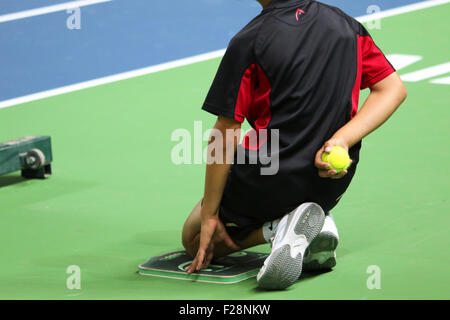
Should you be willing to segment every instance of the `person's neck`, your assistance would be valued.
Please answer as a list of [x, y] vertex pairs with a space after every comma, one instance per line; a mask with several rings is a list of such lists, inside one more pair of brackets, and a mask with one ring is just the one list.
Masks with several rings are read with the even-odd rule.
[[274, 0], [258, 0], [258, 1], [262, 6], [264, 8], [270, 3]]

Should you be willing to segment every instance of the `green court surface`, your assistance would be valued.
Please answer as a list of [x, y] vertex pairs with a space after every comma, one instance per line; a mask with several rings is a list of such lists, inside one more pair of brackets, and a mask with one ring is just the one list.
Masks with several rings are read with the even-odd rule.
[[[194, 120], [203, 121], [203, 131], [213, 125], [215, 118], [200, 109], [220, 60], [217, 59], [49, 98], [0, 110], [1, 142], [29, 135], [52, 135], [54, 152], [53, 177], [44, 181], [24, 181], [18, 173], [0, 177], [0, 299], [446, 299], [450, 298], [449, 254], [450, 232], [449, 175], [450, 169], [448, 139], [450, 132], [449, 85], [431, 83], [427, 80], [406, 83], [409, 93], [407, 101], [387, 124], [364, 141], [359, 169], [352, 185], [334, 212], [341, 236], [337, 265], [334, 271], [318, 275], [305, 274], [304, 278], [284, 292], [267, 292], [258, 290], [254, 279], [231, 285], [208, 284], [138, 276], [137, 266], [154, 256], [181, 249], [181, 229], [187, 215], [203, 193], [204, 165], [174, 165], [171, 160], [171, 150], [177, 143], [170, 140], [174, 129], [183, 128], [193, 132]], [[420, 55], [424, 59], [398, 72], [402, 74], [449, 61], [450, 44], [448, 40], [450, 8], [449, 4], [383, 19], [381, 29], [370, 32], [385, 53]], [[81, 290], [70, 290], [66, 287], [67, 267], [78, 265], [81, 271]], [[367, 284], [369, 266], [377, 266], [381, 272], [381, 288], [369, 290]], [[261, 246], [254, 250], [268, 252], [269, 246]]]

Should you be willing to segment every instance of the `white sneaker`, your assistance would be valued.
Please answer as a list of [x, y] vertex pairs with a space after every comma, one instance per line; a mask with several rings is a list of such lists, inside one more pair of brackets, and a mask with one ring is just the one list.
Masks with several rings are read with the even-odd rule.
[[332, 269], [336, 264], [336, 255], [335, 251], [339, 242], [339, 237], [337, 228], [332, 215], [331, 214], [326, 216], [323, 228], [317, 237], [312, 241], [305, 254], [303, 266], [303, 271], [311, 271]]
[[266, 289], [285, 289], [297, 281], [302, 271], [303, 259], [306, 250], [313, 240], [320, 232], [324, 224], [325, 215], [321, 207], [314, 203], [304, 203], [296, 209], [282, 218], [277, 227], [276, 233], [272, 243], [272, 252], [266, 259], [263, 266], [257, 276], [257, 281], [259, 286]]

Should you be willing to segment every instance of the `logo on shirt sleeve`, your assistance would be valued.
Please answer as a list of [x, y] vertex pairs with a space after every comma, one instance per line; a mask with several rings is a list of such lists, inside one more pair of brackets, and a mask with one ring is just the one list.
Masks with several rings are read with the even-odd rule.
[[301, 16], [307, 13], [304, 12], [306, 11], [301, 10], [303, 9], [298, 8], [296, 11], [296, 20], [299, 21]]

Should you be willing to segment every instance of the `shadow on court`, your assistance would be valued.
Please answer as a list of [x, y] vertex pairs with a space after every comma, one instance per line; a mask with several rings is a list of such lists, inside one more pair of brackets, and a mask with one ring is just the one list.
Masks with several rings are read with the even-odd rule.
[[[334, 270], [324, 270], [322, 271], [314, 271], [302, 272], [302, 273], [298, 281], [292, 285], [292, 287], [296, 286], [300, 284], [305, 281], [313, 279], [321, 275], [326, 274], [333, 271]], [[258, 287], [254, 287], [252, 291], [255, 293], [263, 293], [269, 291]], [[289, 290], [289, 289], [290, 288], [286, 289]], [[276, 290], [273, 291], [276, 292]]]
[[26, 179], [19, 175], [11, 175], [9, 176], [1, 176], [0, 179], [0, 188], [6, 187], [20, 183], [26, 181], [28, 181], [28, 179]]

